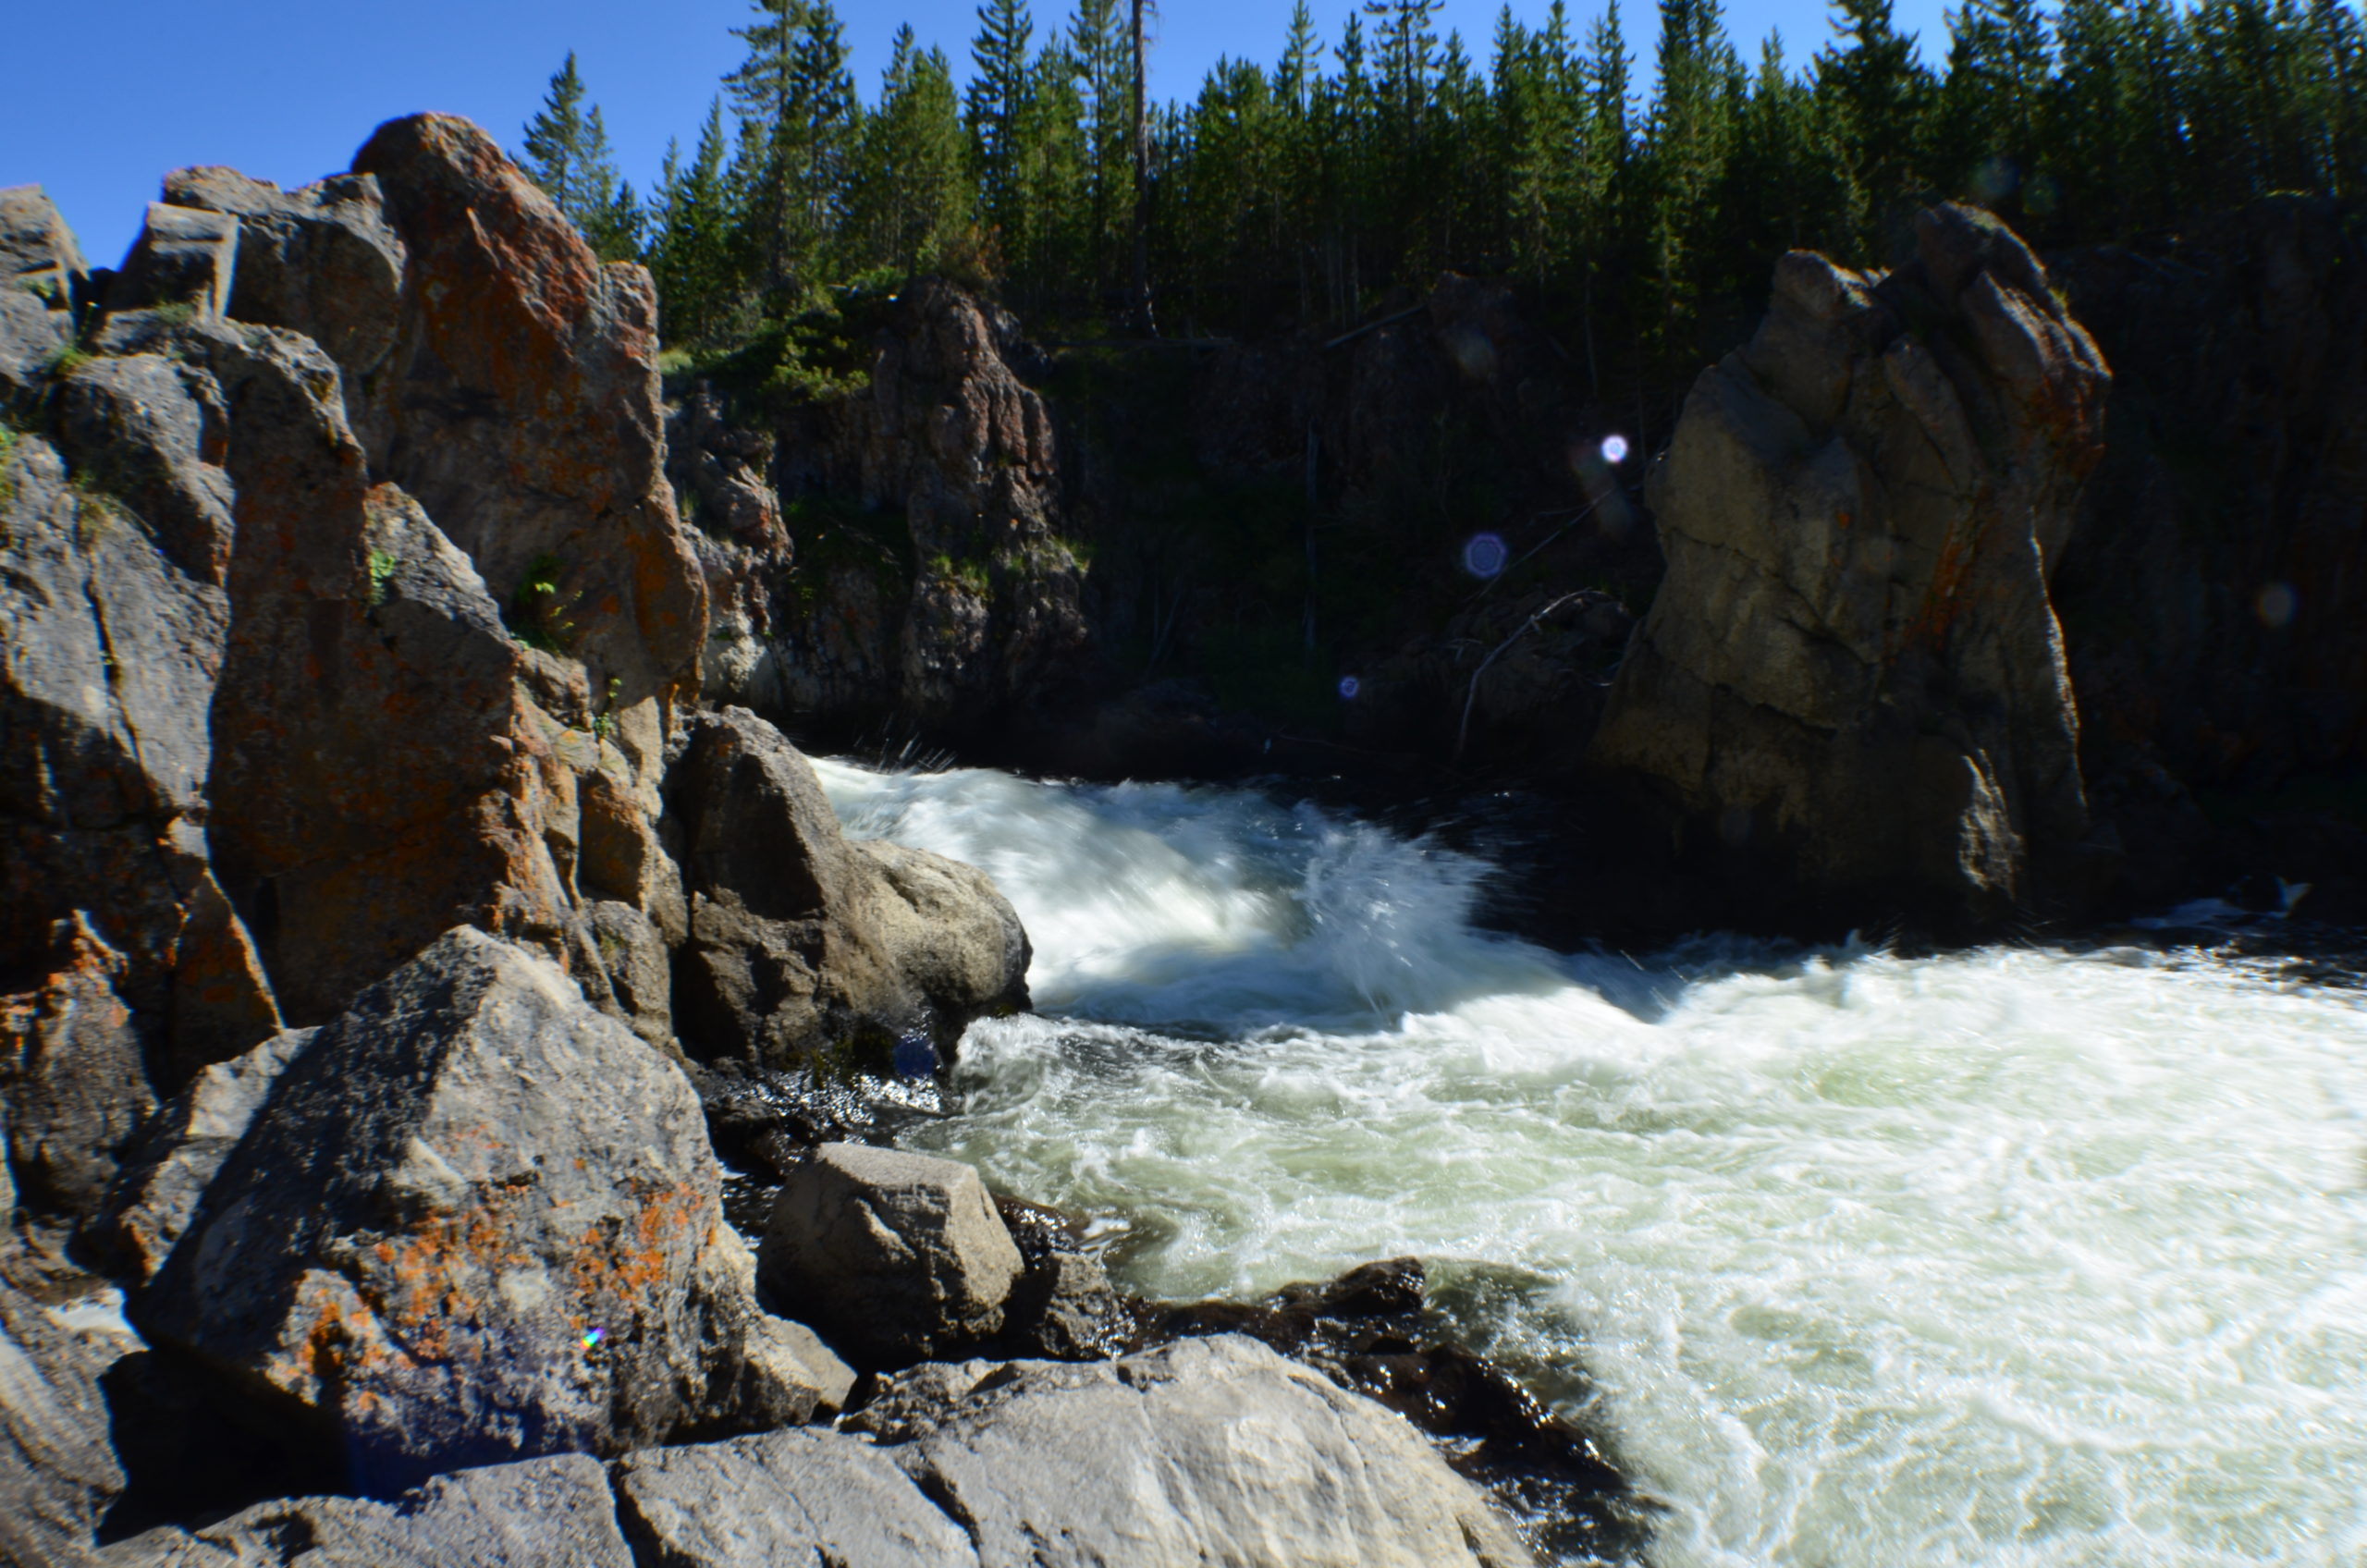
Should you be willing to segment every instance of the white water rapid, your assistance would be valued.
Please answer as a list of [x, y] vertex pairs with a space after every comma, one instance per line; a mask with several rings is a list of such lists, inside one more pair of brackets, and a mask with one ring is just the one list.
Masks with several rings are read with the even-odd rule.
[[1557, 955], [1469, 925], [1481, 864], [1331, 813], [1220, 790], [1045, 786], [990, 772], [889, 776], [820, 764], [849, 830], [947, 852], [988, 870], [1034, 937], [1036, 1015], [975, 1025], [956, 1075], [960, 1112], [918, 1135], [1016, 1191], [1123, 1227], [1112, 1258], [1132, 1288], [1171, 1297], [1256, 1292], [1389, 1255], [1459, 1261], [1470, 1329], [1517, 1356], [1584, 1362], [1624, 1464], [1669, 1507], [1650, 1552], [1660, 1565], [2361, 1564], [2367, 1562], [2367, 1016], [2358, 993], [2278, 983], [2263, 971], [2191, 956], [1996, 949], [1924, 959], [1709, 941], [1648, 959]]

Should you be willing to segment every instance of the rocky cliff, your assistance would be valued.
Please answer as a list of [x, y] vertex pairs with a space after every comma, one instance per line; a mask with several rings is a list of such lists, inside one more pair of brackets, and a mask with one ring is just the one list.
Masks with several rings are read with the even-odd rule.
[[2078, 719], [2046, 582], [2070, 535], [2083, 481], [2102, 457], [2105, 363], [2020, 240], [1987, 215], [1952, 205], [1920, 214], [1915, 260], [1880, 279], [1853, 275], [1805, 251], [1779, 263], [1771, 310], [1749, 344], [1703, 374], [1653, 475], [1650, 493], [1669, 569], [1650, 615], [1634, 638], [1593, 749], [1595, 765], [1664, 790], [1681, 832], [1712, 833], [1820, 893], [1852, 892], [1988, 920], [2038, 899], [2040, 877], [2073, 855], [2089, 827], [2077, 753]]

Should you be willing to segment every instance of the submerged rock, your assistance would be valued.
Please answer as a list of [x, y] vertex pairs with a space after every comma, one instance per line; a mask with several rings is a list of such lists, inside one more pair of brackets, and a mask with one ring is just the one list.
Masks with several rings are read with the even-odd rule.
[[360, 998], [288, 1065], [261, 1118], [227, 1158], [133, 1317], [153, 1341], [190, 1353], [248, 1394], [310, 1422], [345, 1452], [360, 1488], [383, 1494], [457, 1466], [566, 1452], [619, 1452], [705, 1423], [730, 1423], [749, 1404], [775, 1415], [774, 1390], [751, 1385], [743, 1350], [754, 1317], [742, 1246], [720, 1219], [719, 1171], [706, 1145], [695, 1096], [677, 1068], [590, 1005], [557, 968], [514, 946], [463, 927]]
[[1769, 312], [1751, 342], [1701, 375], [1650, 487], [1669, 571], [1623, 664], [1591, 755], [1605, 769], [1648, 782], [1687, 826], [1823, 894], [1891, 893], [1953, 917], [1993, 918], [2037, 896], [2035, 876], [2061, 868], [2087, 832], [2073, 703], [2046, 579], [2064, 550], [2084, 479], [2101, 458], [2105, 363], [2020, 240], [1987, 215], [1948, 205], [1918, 217], [1916, 260], [1884, 278], [1857, 276], [1805, 251], [1783, 258]]

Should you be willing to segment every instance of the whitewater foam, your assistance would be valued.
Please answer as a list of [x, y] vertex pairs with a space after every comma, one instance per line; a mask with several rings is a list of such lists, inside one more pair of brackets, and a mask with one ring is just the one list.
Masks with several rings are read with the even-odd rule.
[[1314, 807], [1170, 785], [1062, 788], [984, 772], [890, 776], [825, 763], [825, 782], [852, 831], [889, 836], [983, 864], [1017, 905], [1035, 940], [1037, 1014], [975, 1025], [956, 1078], [963, 1111], [921, 1135], [1024, 1194], [1082, 1210], [1122, 1235], [1112, 1256], [1134, 1287], [1168, 1296], [1253, 1292], [1395, 1253], [1450, 1260], [1438, 1275], [1510, 1280], [1474, 1330], [1543, 1364], [1584, 1362], [1629, 1466], [1671, 1507], [1652, 1553], [1671, 1564], [2359, 1564], [2367, 1539], [2367, 1016], [2351, 992], [2286, 986], [2240, 965], [2134, 949], [2082, 953], [2001, 949], [1911, 960], [1858, 948], [1806, 952], [1723, 938], [1646, 958], [1554, 954], [1471, 925], [1485, 865]]

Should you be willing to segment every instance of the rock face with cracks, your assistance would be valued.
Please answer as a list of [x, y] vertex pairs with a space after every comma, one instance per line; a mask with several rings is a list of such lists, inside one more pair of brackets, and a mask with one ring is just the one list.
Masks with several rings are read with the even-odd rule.
[[1771, 310], [1750, 343], [1701, 375], [1650, 486], [1669, 571], [1621, 669], [1591, 754], [1599, 766], [1648, 782], [1691, 830], [1763, 851], [1802, 885], [1822, 891], [1890, 889], [1945, 915], [1991, 919], [2037, 896], [2037, 873], [2069, 857], [2087, 831], [2073, 704], [2046, 580], [2066, 545], [2083, 482], [2101, 457], [2105, 364], [2019, 239], [1984, 214], [1945, 205], [1918, 217], [1916, 260], [1879, 280], [1797, 251], [1779, 262]]
[[668, 830], [681, 849], [689, 898], [689, 939], [675, 956], [676, 1024], [694, 1055], [753, 1058], [773, 1066], [819, 1065], [888, 1072], [894, 1043], [917, 1035], [947, 1053], [972, 1018], [1026, 1006], [1027, 939], [1014, 912], [982, 872], [924, 851], [846, 839], [810, 765], [778, 730], [744, 709], [730, 708], [690, 719], [683, 749], [666, 779]]
[[135, 1321], [153, 1341], [186, 1351], [251, 1396], [310, 1419], [344, 1450], [361, 1488], [387, 1494], [448, 1468], [560, 1452], [619, 1452], [768, 1402], [769, 1390], [741, 1386], [752, 1321], [743, 1249], [720, 1218], [720, 1172], [706, 1144], [695, 1095], [678, 1070], [590, 1005], [555, 966], [484, 933], [460, 928], [361, 998], [288, 1067], [263, 1117], [223, 1164], [156, 1280], [136, 1305]]

